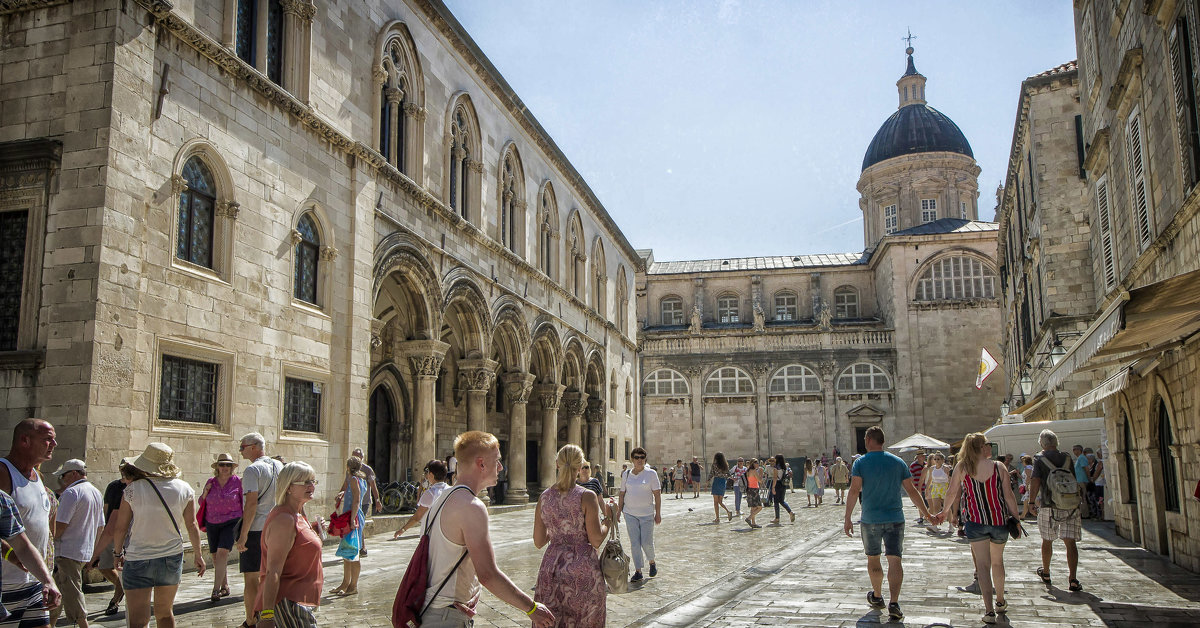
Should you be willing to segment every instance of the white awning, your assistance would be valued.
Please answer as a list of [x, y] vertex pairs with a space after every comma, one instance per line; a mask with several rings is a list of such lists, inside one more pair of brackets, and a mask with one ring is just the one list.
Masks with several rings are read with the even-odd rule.
[[1094, 321], [1048, 375], [1045, 390], [1053, 390], [1081, 367], [1121, 330], [1123, 325], [1123, 305], [1131, 298], [1127, 291], [1118, 296], [1103, 314]]
[[1130, 375], [1134, 371], [1138, 361], [1132, 363], [1122, 367], [1115, 373], [1109, 377], [1100, 384], [1077, 399], [1075, 406], [1076, 411], [1081, 410], [1123, 389], [1128, 382]]

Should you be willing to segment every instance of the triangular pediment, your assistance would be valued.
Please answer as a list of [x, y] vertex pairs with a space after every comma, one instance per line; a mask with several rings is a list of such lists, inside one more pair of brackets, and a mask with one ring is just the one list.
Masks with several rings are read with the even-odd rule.
[[878, 409], [868, 404], [860, 404], [847, 412], [847, 416], [853, 418], [882, 418], [885, 414]]

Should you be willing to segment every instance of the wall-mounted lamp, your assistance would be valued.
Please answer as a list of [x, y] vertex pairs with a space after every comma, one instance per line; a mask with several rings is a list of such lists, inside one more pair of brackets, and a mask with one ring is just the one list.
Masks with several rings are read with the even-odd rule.
[[1006, 401], [1002, 402], [1000, 406], [1000, 413], [1002, 417], [1008, 416], [1011, 408], [1009, 403], [1006, 399]]
[[1033, 386], [1033, 382], [1027, 370], [1022, 376], [1019, 381], [1020, 388], [1024, 397], [1027, 397], [1031, 394]]

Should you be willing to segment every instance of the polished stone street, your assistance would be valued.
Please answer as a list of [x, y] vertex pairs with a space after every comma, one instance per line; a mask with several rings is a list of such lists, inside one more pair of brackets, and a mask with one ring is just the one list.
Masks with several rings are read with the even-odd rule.
[[[841, 534], [841, 507], [828, 504], [818, 509], [804, 508], [805, 494], [799, 491], [789, 496], [799, 515], [796, 522], [752, 530], [741, 520], [712, 524], [711, 497], [664, 500], [664, 523], [656, 530], [659, 576], [627, 594], [608, 597], [608, 626], [746, 626], [757, 625], [846, 626], [879, 624], [879, 614], [865, 605], [867, 579], [860, 541]], [[1200, 578], [1115, 536], [1109, 524], [1085, 525], [1080, 574], [1085, 592], [1068, 594], [1061, 548], [1052, 567], [1053, 586], [1044, 587], [1033, 573], [1039, 561], [1036, 524], [1026, 522], [1031, 537], [1008, 544], [1010, 625], [1039, 626], [1200, 626]], [[978, 626], [982, 608], [980, 598], [957, 589], [970, 583], [972, 569], [967, 545], [956, 539], [931, 536], [925, 529], [911, 524], [906, 533], [906, 584], [901, 598], [906, 626]], [[393, 597], [404, 566], [416, 544], [415, 535], [393, 542], [388, 531], [370, 538], [358, 596], [326, 599], [317, 616], [322, 626], [388, 626]], [[531, 543], [533, 509], [524, 509], [492, 516], [492, 534], [499, 563], [518, 585], [529, 591], [535, 582], [540, 553]], [[177, 605], [178, 627], [234, 627], [241, 622], [240, 577], [231, 578], [235, 595], [214, 606], [208, 602], [212, 578], [185, 574]], [[486, 593], [475, 626], [528, 626], [525, 616]], [[326, 591], [337, 585], [341, 576], [340, 562], [326, 549]], [[93, 616], [93, 626], [124, 626], [124, 614], [106, 617]], [[104, 608], [109, 592], [89, 594], [90, 609]], [[758, 523], [771, 520], [765, 510]]]

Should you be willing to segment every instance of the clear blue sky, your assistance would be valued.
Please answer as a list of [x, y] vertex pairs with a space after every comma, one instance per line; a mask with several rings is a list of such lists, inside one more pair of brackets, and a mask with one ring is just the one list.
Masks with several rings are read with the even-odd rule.
[[504, 1], [446, 0], [448, 6], [577, 168], [635, 248], [653, 248], [658, 260], [862, 251], [862, 225], [856, 186], [865, 150], [880, 125], [898, 107], [895, 83], [905, 68], [903, 34], [911, 27], [917, 69], [928, 78], [927, 101], [961, 126], [980, 164], [980, 219], [994, 217], [995, 188], [1003, 182], [1022, 79], [1076, 58], [1070, 0], [993, 2], [803, 2], [716, 0]]

